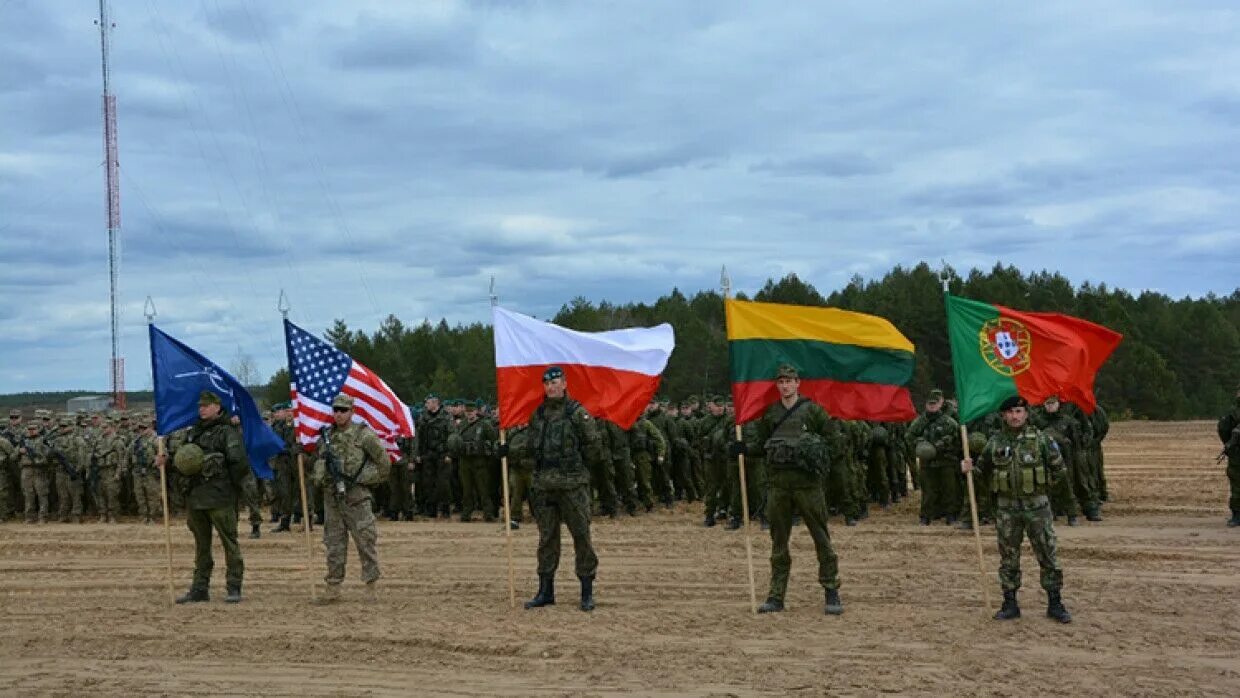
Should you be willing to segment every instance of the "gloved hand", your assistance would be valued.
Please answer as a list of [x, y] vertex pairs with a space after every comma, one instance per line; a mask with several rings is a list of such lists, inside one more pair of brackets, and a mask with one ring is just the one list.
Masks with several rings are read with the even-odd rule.
[[729, 454], [734, 457], [747, 455], [747, 447], [744, 441], [738, 440], [734, 440], [729, 445]]
[[496, 447], [495, 455], [501, 458], [505, 458], [508, 457], [510, 449], [509, 448], [509, 444], [505, 443], [500, 443]]

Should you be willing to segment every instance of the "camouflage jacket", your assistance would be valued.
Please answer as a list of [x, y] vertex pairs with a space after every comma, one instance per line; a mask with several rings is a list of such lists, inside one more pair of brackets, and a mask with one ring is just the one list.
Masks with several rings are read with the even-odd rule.
[[[831, 419], [822, 407], [806, 398], [798, 396], [798, 402], [791, 408], [785, 408], [780, 400], [768, 407], [756, 422], [756, 442], [759, 446], [761, 455], [772, 469], [778, 469], [796, 466], [798, 455], [804, 451], [800, 445], [807, 434], [820, 436], [827, 444], [843, 441], [844, 437], [839, 428], [839, 423]], [[830, 455], [825, 451], [818, 455], [819, 462], [815, 465], [821, 471], [825, 471], [831, 457], [838, 456], [833, 446], [828, 446]]]
[[204, 451], [203, 469], [199, 474], [181, 479], [181, 486], [185, 490], [187, 507], [194, 510], [218, 509], [234, 507], [243, 482], [250, 472], [250, 467], [239, 428], [230, 423], [227, 415], [221, 415], [213, 419], [197, 421], [185, 434], [181, 443], [194, 443]]
[[158, 470], [155, 465], [155, 461], [157, 453], [157, 447], [156, 436], [140, 436], [135, 439], [131, 447], [130, 470], [135, 477], [158, 476]]
[[979, 469], [991, 473], [992, 490], [995, 495], [1012, 499], [1028, 498], [1048, 495], [1051, 488], [1065, 473], [1065, 463], [1056, 443], [1037, 428], [1028, 424], [1020, 429], [1005, 428], [989, 440], [976, 462]]
[[[55, 454], [63, 456], [69, 468], [78, 476], [84, 478], [90, 462], [90, 450], [85, 440], [77, 432], [66, 432], [58, 430], [51, 435], [47, 440], [49, 447], [49, 457], [56, 461]], [[61, 462], [52, 463], [53, 468], [60, 470], [65, 467]]]
[[524, 452], [517, 457], [532, 457], [534, 464], [533, 487], [546, 490], [566, 490], [590, 485], [589, 465], [601, 462], [601, 439], [593, 419], [579, 403], [566, 397], [545, 400], [535, 411], [530, 420]]
[[448, 453], [449, 447], [448, 442], [454, 431], [454, 426], [452, 418], [445, 410], [441, 409], [436, 412], [424, 411], [416, 428], [418, 435], [418, 456], [424, 460], [435, 458], [441, 458]]
[[117, 433], [109, 434], [104, 433], [97, 438], [92, 447], [92, 454], [96, 466], [102, 471], [109, 471], [116, 469], [123, 473], [127, 471], [128, 461], [128, 445], [125, 439]]
[[[391, 460], [375, 432], [366, 425], [355, 422], [350, 422], [343, 427], [332, 427], [326, 432], [331, 443], [330, 453], [336, 457], [342, 475], [356, 486], [372, 486], [387, 482], [390, 474]], [[329, 488], [332, 484], [326, 459], [329, 452], [321, 435], [316, 450], [317, 457], [313, 467], [312, 480], [315, 485]]]
[[463, 420], [457, 429], [456, 438], [450, 440], [453, 446], [452, 450], [453, 456], [489, 457], [494, 455], [498, 434], [490, 421], [480, 417], [471, 422], [467, 419]]
[[649, 457], [653, 460], [660, 458], [666, 460], [668, 453], [668, 446], [667, 441], [661, 430], [657, 428], [653, 422], [643, 416], [638, 419], [628, 433], [630, 454], [632, 458], [636, 459], [644, 456]]
[[929, 466], [940, 467], [946, 466], [957, 467], [959, 455], [961, 451], [959, 426], [956, 421], [943, 412], [934, 413], [926, 412], [914, 419], [907, 431], [907, 438], [911, 441], [925, 440], [935, 446], [936, 454]]

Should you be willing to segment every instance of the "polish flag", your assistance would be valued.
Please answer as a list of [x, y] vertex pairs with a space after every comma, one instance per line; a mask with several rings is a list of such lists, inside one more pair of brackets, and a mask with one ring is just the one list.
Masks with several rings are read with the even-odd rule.
[[565, 373], [569, 397], [580, 402], [591, 415], [614, 422], [627, 430], [637, 420], [657, 390], [674, 345], [674, 329], [666, 323], [650, 328], [634, 328], [594, 333], [571, 330], [497, 307], [493, 308], [493, 320], [501, 429], [526, 423], [544, 399], [542, 380], [544, 369], [553, 365], [561, 367]]

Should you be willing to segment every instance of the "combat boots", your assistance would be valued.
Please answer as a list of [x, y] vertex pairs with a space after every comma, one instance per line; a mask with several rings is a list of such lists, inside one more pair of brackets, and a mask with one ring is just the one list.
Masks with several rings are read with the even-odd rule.
[[712, 513], [708, 512], [705, 516], [703, 522], [704, 527], [714, 527], [716, 524], [716, 520]]
[[287, 532], [291, 530], [290, 525], [291, 517], [285, 516], [281, 518], [277, 527], [271, 530], [272, 533]]
[[728, 522], [725, 526], [725, 530], [734, 531], [740, 529], [742, 526], [742, 518], [739, 516], [733, 516], [729, 518]]
[[197, 602], [205, 602], [209, 601], [209, 594], [208, 590], [191, 588], [187, 593], [175, 599], [175, 604], [183, 604]]
[[242, 598], [240, 583], [235, 585], [228, 585], [225, 600], [224, 598], [225, 603], [229, 603], [233, 604], [241, 602]]
[[1228, 521], [1226, 525], [1229, 527], [1236, 527], [1240, 526], [1240, 510], [1233, 510], [1231, 518]]
[[365, 584], [363, 598], [368, 603], [373, 603], [377, 602], [377, 581], [372, 581]]
[[555, 604], [554, 591], [554, 576], [549, 574], [547, 575], [539, 575], [539, 588], [536, 596], [523, 604], [526, 610]]
[[1099, 509], [1095, 507], [1086, 510], [1085, 515], [1086, 519], [1091, 522], [1098, 522], [1102, 521], [1102, 518]]
[[1061, 623], [1071, 623], [1071, 616], [1062, 603], [1060, 590], [1048, 591], [1048, 604], [1046, 613], [1048, 617], [1056, 620]]
[[1020, 610], [1017, 601], [1016, 590], [1003, 591], [1003, 603], [1000, 609], [992, 616], [997, 620], [1008, 620], [1015, 619], [1020, 617]]
[[843, 611], [843, 605], [839, 593], [837, 589], [827, 589], [825, 592], [825, 605], [824, 612], [828, 615], [842, 615]]
[[584, 577], [579, 577], [581, 585], [581, 593], [580, 610], [587, 612], [594, 610], [595, 604], [593, 593], [593, 585], [594, 577]]
[[761, 614], [781, 612], [784, 610], [784, 605], [782, 601], [774, 598], [768, 598], [758, 609], [757, 613]]
[[256, 523], [252, 524], [251, 531], [249, 535], [249, 539], [260, 539], [261, 535], [260, 524]]

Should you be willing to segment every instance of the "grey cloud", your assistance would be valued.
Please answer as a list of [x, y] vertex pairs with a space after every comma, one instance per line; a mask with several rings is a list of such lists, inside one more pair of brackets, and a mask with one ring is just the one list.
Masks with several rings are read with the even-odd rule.
[[335, 59], [341, 67], [350, 70], [400, 70], [412, 68], [459, 66], [471, 60], [478, 49], [476, 36], [471, 26], [464, 21], [432, 22], [427, 23], [413, 22], [397, 24], [374, 17], [362, 17], [355, 25], [343, 31], [349, 36], [335, 51]]
[[750, 167], [750, 171], [781, 176], [853, 177], [879, 174], [890, 171], [890, 168], [861, 153], [835, 153], [806, 156], [777, 161], [767, 160]]

